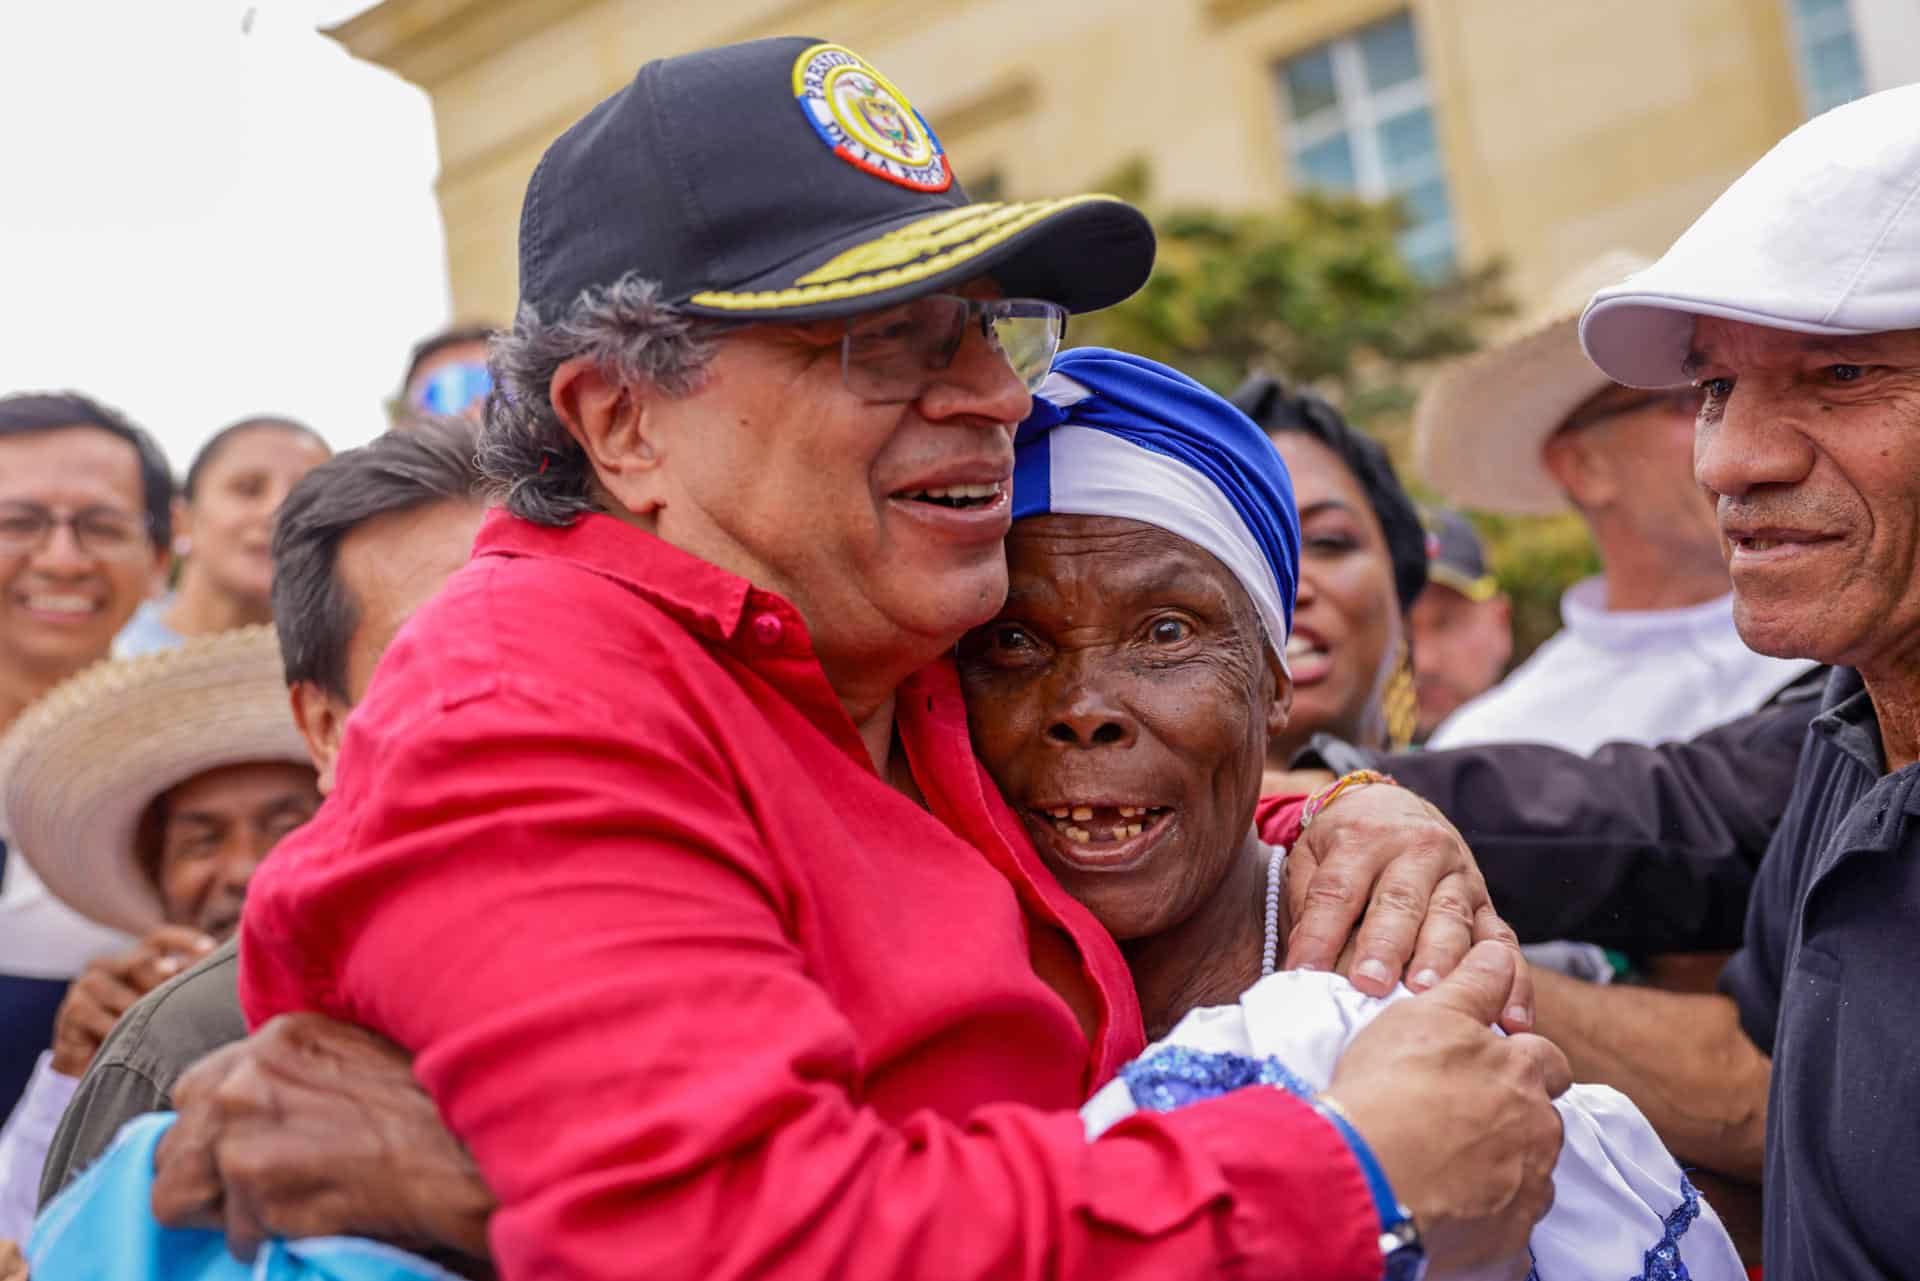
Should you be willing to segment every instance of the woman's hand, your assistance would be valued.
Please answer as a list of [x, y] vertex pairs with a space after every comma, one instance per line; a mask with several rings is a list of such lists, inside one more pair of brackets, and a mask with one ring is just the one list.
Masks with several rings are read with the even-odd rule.
[[7, 1240], [0, 1240], [0, 1281], [28, 1281], [28, 1268], [25, 1260], [15, 1243]]
[[478, 1259], [486, 1257], [486, 1225], [496, 1203], [467, 1152], [443, 1125], [432, 1101], [412, 1076], [410, 1059], [400, 1047], [362, 1029], [309, 1013], [277, 1017], [253, 1036], [210, 1054], [181, 1078], [172, 1095], [180, 1117], [158, 1146], [152, 1202], [155, 1216], [167, 1226], [223, 1229], [233, 1255], [247, 1261], [269, 1236], [361, 1235], [409, 1247], [445, 1247]]
[[1514, 934], [1493, 909], [1485, 882], [1462, 837], [1439, 811], [1403, 787], [1378, 784], [1348, 788], [1317, 815], [1287, 859], [1287, 891], [1292, 927], [1286, 948], [1285, 969], [1339, 969], [1363, 992], [1384, 996], [1405, 973], [1407, 987], [1420, 992], [1452, 972], [1475, 943], [1492, 939], [1516, 950], [1515, 976], [1499, 1023], [1510, 1032], [1527, 1031], [1535, 1021], [1532, 982]]

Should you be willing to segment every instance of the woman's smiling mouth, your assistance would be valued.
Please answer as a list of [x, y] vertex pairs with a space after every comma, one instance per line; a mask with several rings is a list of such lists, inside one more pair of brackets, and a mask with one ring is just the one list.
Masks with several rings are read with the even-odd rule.
[[1309, 628], [1297, 626], [1287, 640], [1286, 658], [1294, 686], [1298, 688], [1318, 683], [1330, 673], [1332, 666], [1330, 650], [1322, 639]]
[[1101, 802], [1070, 802], [1028, 809], [1029, 824], [1043, 845], [1051, 849], [1060, 860], [1076, 867], [1109, 869], [1128, 864], [1161, 838], [1174, 811], [1171, 807]]

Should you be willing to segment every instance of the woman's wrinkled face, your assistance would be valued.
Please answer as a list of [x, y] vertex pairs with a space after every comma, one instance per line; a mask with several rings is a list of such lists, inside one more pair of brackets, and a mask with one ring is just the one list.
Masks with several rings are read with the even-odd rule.
[[1000, 614], [962, 639], [960, 665], [974, 747], [1057, 878], [1119, 940], [1152, 936], [1184, 920], [1216, 890], [1250, 827], [1269, 737], [1285, 723], [1286, 682], [1269, 656], [1256, 610], [1231, 573], [1208, 552], [1156, 527], [1121, 518], [1049, 515], [1018, 521], [1006, 541], [1010, 591]]
[[1403, 627], [1385, 535], [1363, 488], [1338, 455], [1318, 441], [1297, 433], [1283, 433], [1274, 440], [1292, 478], [1301, 523], [1302, 555], [1297, 602], [1287, 654], [1295, 691], [1293, 709], [1275, 758], [1283, 759], [1315, 733], [1328, 732], [1367, 748], [1385, 745], [1385, 726], [1380, 697], [1401, 650]]

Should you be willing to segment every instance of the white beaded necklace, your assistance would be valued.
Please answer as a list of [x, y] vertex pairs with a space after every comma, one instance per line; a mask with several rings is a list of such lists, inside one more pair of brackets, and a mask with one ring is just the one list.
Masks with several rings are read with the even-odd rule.
[[1278, 912], [1282, 870], [1288, 852], [1286, 846], [1269, 846], [1264, 915], [1264, 932], [1261, 977], [1275, 973], [1278, 957]]

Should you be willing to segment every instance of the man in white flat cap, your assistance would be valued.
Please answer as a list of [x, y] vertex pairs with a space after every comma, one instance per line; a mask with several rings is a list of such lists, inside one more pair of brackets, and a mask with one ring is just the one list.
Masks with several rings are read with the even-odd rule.
[[1765, 1264], [1769, 1281], [1914, 1275], [1910, 1222], [1920, 1173], [1920, 1021], [1913, 1016], [1915, 938], [1920, 935], [1920, 85], [1881, 92], [1818, 117], [1781, 142], [1727, 191], [1656, 265], [1596, 295], [1581, 321], [1584, 347], [1603, 372], [1627, 386], [1699, 386], [1705, 394], [1696, 432], [1695, 476], [1717, 505], [1742, 637], [1760, 653], [1814, 659], [1837, 667], [1805, 745], [1787, 810], [1767, 852], [1749, 910], [1745, 943], [1713, 996], [1595, 988], [1540, 974], [1538, 1029], [1566, 1049], [1577, 1077], [1613, 1083], [1642, 1103], [1679, 1156], [1765, 1180]]
[[1756, 654], [1738, 636], [1713, 508], [1691, 481], [1691, 448], [1698, 393], [1690, 387], [1646, 389], [1620, 385], [1596, 368], [1580, 348], [1577, 320], [1591, 293], [1649, 265], [1644, 257], [1613, 250], [1586, 264], [1558, 286], [1544, 307], [1505, 341], [1451, 365], [1425, 389], [1415, 415], [1415, 453], [1423, 477], [1453, 503], [1502, 513], [1541, 514], [1575, 509], [1589, 529], [1603, 572], [1570, 587], [1560, 600], [1564, 627], [1502, 681], [1440, 722], [1427, 743], [1436, 749], [1506, 741], [1542, 742], [1584, 754], [1612, 740], [1651, 743], [1685, 738], [1756, 709], [1813, 665]]

